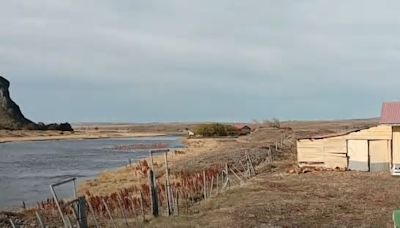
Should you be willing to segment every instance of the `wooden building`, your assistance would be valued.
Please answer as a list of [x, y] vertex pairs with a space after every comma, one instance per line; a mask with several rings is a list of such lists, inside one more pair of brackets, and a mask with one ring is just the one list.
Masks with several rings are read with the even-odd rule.
[[237, 125], [233, 125], [234, 128], [238, 130], [240, 135], [246, 135], [250, 134], [252, 130], [251, 127], [250, 127], [247, 125], [239, 124], [235, 124]]
[[316, 136], [302, 139], [298, 139], [297, 144], [298, 160], [299, 166], [316, 166], [330, 168], [346, 168], [350, 170], [377, 172], [378, 171], [387, 171], [394, 170], [400, 166], [400, 102], [396, 103], [384, 103], [382, 110], [381, 120], [378, 126], [367, 129], [359, 129], [341, 133], [321, 136]]

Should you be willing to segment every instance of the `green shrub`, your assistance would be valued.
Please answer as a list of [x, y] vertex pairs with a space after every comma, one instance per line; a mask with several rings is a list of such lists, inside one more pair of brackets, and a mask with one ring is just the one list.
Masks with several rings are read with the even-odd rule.
[[200, 136], [207, 137], [213, 137], [232, 136], [238, 136], [240, 132], [237, 129], [230, 125], [223, 124], [217, 123], [213, 123], [215, 124], [203, 124], [196, 127], [194, 131], [195, 134]]

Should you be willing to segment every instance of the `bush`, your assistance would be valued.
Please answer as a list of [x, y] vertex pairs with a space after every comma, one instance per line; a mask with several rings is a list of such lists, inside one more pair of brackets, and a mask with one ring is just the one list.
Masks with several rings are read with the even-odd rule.
[[271, 119], [273, 120], [267, 120], [263, 122], [269, 126], [269, 127], [276, 128], [280, 128], [281, 126], [279, 119], [275, 118]]
[[194, 133], [201, 136], [206, 137], [213, 137], [232, 136], [238, 136], [240, 132], [237, 129], [230, 125], [216, 123], [214, 124], [204, 124], [199, 126], [195, 128]]

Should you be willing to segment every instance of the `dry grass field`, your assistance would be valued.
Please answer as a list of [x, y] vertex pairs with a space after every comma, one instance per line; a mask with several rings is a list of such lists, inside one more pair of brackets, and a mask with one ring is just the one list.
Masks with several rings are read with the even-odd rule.
[[[280, 130], [263, 125], [257, 126], [257, 130], [250, 135], [238, 138], [198, 139], [190, 139], [185, 141], [187, 147], [182, 153], [170, 157], [172, 173], [187, 170], [195, 172], [216, 163], [234, 162], [246, 152], [258, 156], [260, 164], [256, 167], [258, 175], [243, 185], [236, 186], [224, 193], [195, 205], [178, 217], [163, 217], [151, 220], [142, 226], [155, 227], [392, 227], [392, 211], [400, 207], [400, 179], [392, 176], [388, 173], [372, 173], [333, 171], [317, 171], [301, 174], [290, 174], [288, 171], [296, 167], [296, 159], [295, 138], [344, 131], [372, 126], [376, 124], [376, 119], [366, 120], [310, 122], [283, 122]], [[282, 150], [275, 157], [274, 163], [270, 164], [263, 162], [262, 158], [265, 154], [265, 147], [272, 146], [283, 135], [288, 139]], [[125, 168], [113, 174], [115, 178], [127, 175], [122, 181], [126, 186], [133, 182], [127, 180], [128, 173]], [[110, 175], [103, 184], [101, 175], [95, 182], [99, 189], [106, 188], [110, 181]]]
[[[297, 167], [295, 142], [297, 138], [369, 127], [378, 124], [374, 118], [370, 120], [326, 121], [305, 122], [295, 121], [281, 123], [281, 128], [274, 128], [264, 124], [253, 125], [256, 129], [251, 135], [235, 138], [184, 139], [186, 147], [174, 155], [169, 155], [169, 163], [172, 175], [183, 171], [195, 173], [216, 164], [234, 164], [239, 167], [241, 158], [246, 153], [250, 154], [256, 166], [257, 175], [242, 185], [236, 185], [226, 192], [197, 203], [186, 210], [182, 211], [180, 217], [162, 217], [155, 219], [151, 219], [145, 223], [138, 223], [142, 227], [392, 227], [392, 211], [400, 207], [400, 179], [392, 176], [388, 173], [372, 173], [333, 171], [315, 171], [293, 175], [289, 172]], [[146, 182], [146, 177], [133, 175], [135, 167], [127, 167], [111, 172], [104, 172], [95, 179], [84, 184], [80, 188], [82, 193], [89, 191], [93, 194], [105, 195], [120, 189]], [[285, 139], [282, 145], [274, 154], [274, 161], [270, 163], [265, 161], [268, 152], [267, 148], [274, 148], [275, 143], [283, 138]], [[163, 178], [162, 174], [164, 169], [162, 157], [155, 157], [155, 165], [159, 178]], [[176, 131], [185, 127], [173, 126], [169, 128], [162, 126], [168, 132]], [[138, 130], [131, 126], [130, 131], [140, 132]]]
[[210, 199], [191, 208], [191, 213], [180, 217], [162, 218], [151, 221], [147, 226], [152, 227], [393, 227], [391, 218], [392, 212], [400, 206], [400, 196], [398, 188], [400, 179], [394, 178], [387, 174], [374, 174], [350, 172], [321, 172], [298, 175], [291, 175], [279, 170], [273, 172], [261, 174], [243, 186], [237, 187], [215, 198]]

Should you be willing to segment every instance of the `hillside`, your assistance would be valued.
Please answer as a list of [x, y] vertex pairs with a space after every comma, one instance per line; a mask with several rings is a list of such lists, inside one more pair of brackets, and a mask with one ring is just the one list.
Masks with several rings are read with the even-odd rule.
[[42, 131], [46, 130], [61, 131], [73, 131], [73, 129], [69, 123], [63, 123], [59, 124], [55, 123], [48, 124], [40, 123], [35, 123], [24, 116], [21, 111], [18, 105], [11, 99], [9, 91], [10, 83], [8, 80], [1, 76], [0, 77], [0, 130], [38, 130]]
[[8, 129], [13, 130], [25, 128], [29, 125], [34, 125], [34, 123], [25, 117], [22, 113], [18, 105], [11, 99], [9, 91], [10, 83], [8, 80], [1, 76], [0, 77], [0, 129]]

